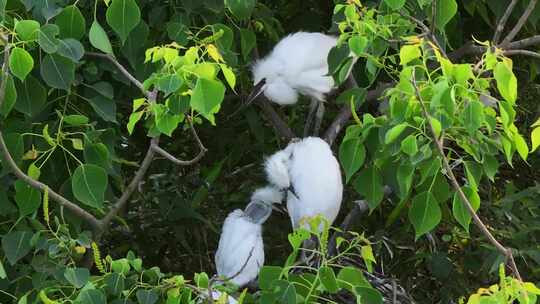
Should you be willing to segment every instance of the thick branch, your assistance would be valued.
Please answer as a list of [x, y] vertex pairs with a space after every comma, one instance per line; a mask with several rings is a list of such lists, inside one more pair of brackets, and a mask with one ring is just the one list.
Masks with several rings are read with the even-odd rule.
[[512, 12], [514, 7], [517, 3], [519, 1], [515, 0], [512, 0], [505, 12], [499, 21], [495, 32], [492, 40], [494, 45], [497, 45], [499, 41], [501, 35], [505, 27], [505, 25], [508, 19]]
[[[33, 179], [27, 175], [19, 168], [9, 152], [4, 140], [2, 132], [0, 130], [0, 151], [6, 164], [18, 178], [22, 180], [32, 187], [43, 192], [48, 188], [48, 194], [50, 198], [66, 208], [85, 221], [88, 222], [94, 231], [99, 231], [101, 227], [100, 222], [91, 214], [74, 203], [65, 198], [53, 190], [45, 184]], [[0, 104], [2, 103], [3, 99], [0, 99]], [[2, 87], [6, 87], [3, 84]]]
[[530, 0], [529, 4], [524, 12], [514, 27], [504, 39], [501, 44], [503, 46], [513, 41], [513, 40], [518, 33], [526, 22], [536, 5], [537, 1], [538, 0]]
[[540, 44], [540, 35], [536, 35], [528, 38], [509, 43], [507, 49], [523, 49], [531, 46], [538, 45]]
[[508, 56], [519, 55], [527, 56], [532, 57], [539, 59], [540, 59], [540, 53], [532, 51], [526, 50], [506, 50], [508, 51], [504, 51], [504, 55]]
[[[324, 134], [323, 139], [331, 146], [343, 128], [349, 120], [352, 114], [351, 107], [349, 103], [345, 103], [342, 107], [340, 111], [333, 121]], [[392, 86], [392, 84], [387, 83], [382, 85], [378, 88], [367, 92], [365, 103], [369, 103], [374, 101], [378, 99], [381, 94], [388, 88]]]
[[438, 138], [437, 134], [431, 122], [431, 117], [423, 101], [413, 73], [412, 76], [412, 83], [415, 89], [416, 95], [422, 109], [423, 115], [426, 119], [426, 122], [428, 126], [433, 140], [436, 146], [439, 155], [442, 159], [444, 168], [449, 179], [454, 189], [458, 194], [462, 202], [464, 202], [465, 206], [472, 218], [474, 222], [481, 232], [496, 249], [507, 258], [507, 262], [515, 275], [521, 282], [522, 280], [514, 260], [512, 250], [503, 246], [491, 233], [476, 213], [470, 202], [462, 190], [445, 154], [443, 144]]

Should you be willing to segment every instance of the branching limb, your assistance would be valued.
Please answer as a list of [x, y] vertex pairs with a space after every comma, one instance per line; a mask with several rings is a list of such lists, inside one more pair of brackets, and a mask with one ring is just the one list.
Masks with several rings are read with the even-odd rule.
[[433, 142], [435, 143], [438, 153], [442, 159], [444, 168], [453, 188], [458, 194], [460, 198], [465, 205], [474, 222], [481, 232], [496, 249], [507, 258], [507, 262], [509, 266], [518, 280], [522, 281], [521, 276], [514, 260], [512, 250], [503, 246], [491, 233], [476, 213], [468, 199], [461, 188], [445, 154], [443, 144], [438, 138], [435, 130], [431, 122], [431, 117], [421, 96], [419, 88], [414, 77], [414, 73], [412, 73], [412, 83], [415, 89], [416, 96], [421, 106], [423, 114], [425, 118], [431, 134]]
[[512, 0], [505, 12], [499, 21], [497, 25], [496, 30], [492, 39], [493, 44], [496, 45], [498, 44], [500, 37], [505, 27], [505, 25], [514, 8], [518, 1], [516, 0]]
[[534, 9], [537, 3], [537, 0], [530, 0], [529, 4], [524, 12], [514, 27], [504, 39], [501, 44], [503, 47], [513, 41], [513, 40], [518, 33], [526, 22], [530, 15]]

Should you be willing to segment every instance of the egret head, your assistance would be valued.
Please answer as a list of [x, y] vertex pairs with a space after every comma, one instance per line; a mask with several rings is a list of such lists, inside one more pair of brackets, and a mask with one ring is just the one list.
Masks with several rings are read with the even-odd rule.
[[244, 213], [251, 221], [257, 224], [263, 224], [268, 218], [272, 212], [272, 209], [276, 209], [273, 204], [280, 204], [283, 199], [283, 194], [284, 193], [273, 187], [268, 186], [266, 187], [257, 189], [252, 195], [250, 203], [245, 207]]
[[271, 55], [255, 63], [253, 67], [254, 87], [247, 101], [248, 104], [255, 100], [262, 92], [270, 100], [282, 105], [288, 105], [296, 103], [298, 99], [298, 93], [289, 83], [283, 73], [285, 68], [282, 63]]

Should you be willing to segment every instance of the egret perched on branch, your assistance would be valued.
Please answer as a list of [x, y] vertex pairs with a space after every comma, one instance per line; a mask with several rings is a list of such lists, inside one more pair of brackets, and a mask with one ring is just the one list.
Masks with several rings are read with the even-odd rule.
[[249, 203], [243, 211], [239, 209], [235, 210], [229, 214], [224, 223], [217, 250], [215, 257], [215, 261], [218, 275], [223, 278], [241, 287], [247, 284], [258, 276], [259, 271], [264, 263], [264, 248], [262, 236], [262, 225], [270, 215], [273, 208], [273, 204], [281, 203], [283, 197], [283, 193], [274, 187], [266, 187], [258, 189], [254, 192]]
[[329, 52], [337, 43], [338, 38], [320, 33], [297, 32], [282, 39], [266, 57], [256, 62], [253, 67], [254, 87], [246, 102], [249, 104], [262, 93], [270, 100], [280, 105], [292, 105], [297, 103], [299, 94], [305, 95], [311, 98], [310, 109], [304, 132], [306, 136], [315, 114], [317, 118], [314, 128], [314, 133], [318, 132], [320, 122], [324, 113], [325, 94], [329, 93], [335, 86], [334, 80], [329, 74], [327, 59]]
[[332, 152], [329, 145], [319, 137], [308, 137], [301, 140], [292, 142], [284, 149], [275, 153], [265, 161], [265, 170], [269, 182], [279, 189], [287, 191], [287, 209], [292, 222], [293, 228], [298, 228], [302, 221], [320, 215], [325, 217], [331, 225], [339, 213], [342, 199], [343, 187], [339, 164]]

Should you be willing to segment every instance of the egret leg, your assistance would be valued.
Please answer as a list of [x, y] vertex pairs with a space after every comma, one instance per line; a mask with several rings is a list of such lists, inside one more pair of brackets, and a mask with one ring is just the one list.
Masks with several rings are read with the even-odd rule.
[[314, 124], [313, 135], [314, 136], [318, 136], [322, 121], [324, 116], [325, 110], [325, 106], [323, 101], [319, 101], [318, 103], [315, 120]]
[[304, 137], [305, 137], [309, 136], [310, 130], [311, 127], [314, 121], [316, 112], [317, 112], [319, 101], [313, 98], [311, 100], [310, 107], [304, 128]]

